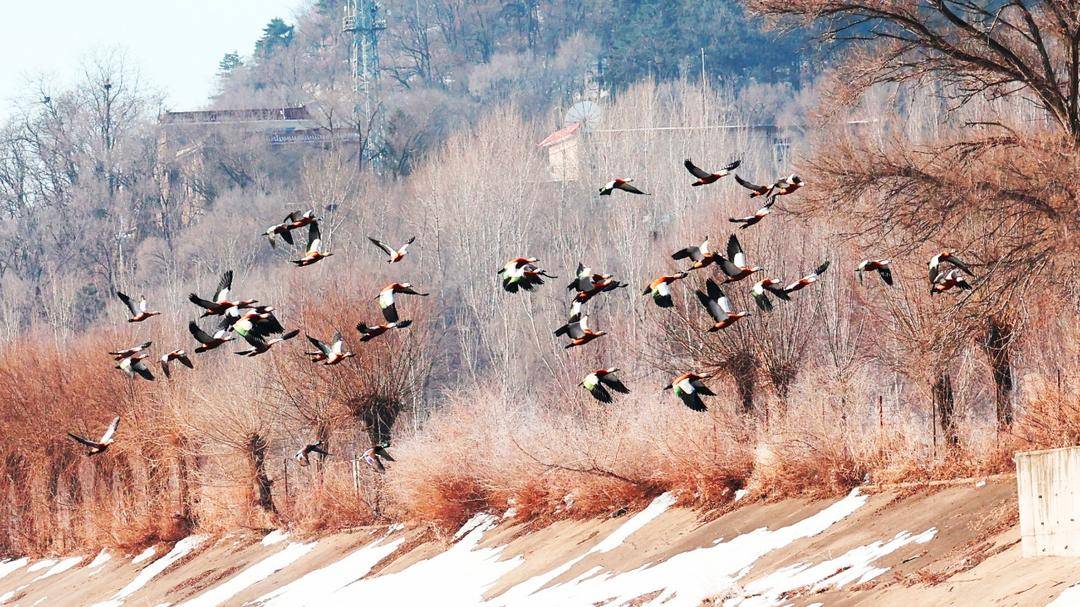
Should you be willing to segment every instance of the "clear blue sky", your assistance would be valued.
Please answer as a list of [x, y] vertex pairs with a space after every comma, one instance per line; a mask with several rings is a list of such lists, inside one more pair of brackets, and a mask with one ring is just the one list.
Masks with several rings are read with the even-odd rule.
[[11, 100], [25, 97], [27, 84], [44, 72], [55, 83], [69, 83], [81, 74], [81, 64], [89, 55], [118, 49], [125, 54], [127, 64], [137, 69], [143, 82], [165, 94], [166, 106], [174, 110], [200, 107], [214, 90], [214, 78], [218, 62], [225, 52], [237, 50], [244, 56], [250, 55], [263, 26], [273, 17], [281, 17], [291, 24], [297, 9], [309, 4], [309, 0], [19, 0], [4, 2], [0, 22], [0, 106], [0, 117], [9, 115]]

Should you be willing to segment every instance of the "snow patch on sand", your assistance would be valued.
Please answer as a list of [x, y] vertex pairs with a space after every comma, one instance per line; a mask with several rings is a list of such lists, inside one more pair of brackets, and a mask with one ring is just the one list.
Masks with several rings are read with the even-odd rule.
[[742, 588], [741, 596], [729, 598], [723, 603], [725, 607], [749, 607], [770, 606], [786, 604], [792, 591], [803, 589], [808, 593], [842, 588], [849, 583], [859, 584], [867, 582], [887, 572], [889, 568], [875, 567], [873, 562], [909, 544], [925, 544], [934, 538], [937, 532], [937, 528], [931, 528], [915, 536], [906, 531], [898, 534], [887, 542], [877, 541], [855, 548], [836, 558], [827, 560], [815, 565], [804, 563], [784, 568], [751, 583]]
[[110, 600], [96, 604], [92, 607], [117, 607], [123, 604], [123, 600], [143, 587], [152, 579], [171, 565], [185, 556], [205, 540], [205, 536], [191, 535], [177, 542], [171, 551], [144, 568], [139, 573], [133, 580], [114, 595]]
[[331, 593], [311, 594], [298, 605], [357, 605], [385, 603], [389, 596], [398, 605], [429, 605], [468, 606], [481, 605], [486, 588], [524, 561], [521, 557], [502, 561], [498, 560], [503, 548], [476, 548], [485, 532], [494, 527], [499, 519], [489, 514], [478, 514], [468, 521], [455, 536], [459, 541], [445, 551], [429, 559], [414, 564], [403, 571], [360, 580]]
[[25, 557], [24, 557], [13, 560], [5, 560], [0, 563], [0, 579], [23, 567], [28, 563], [28, 559]]
[[286, 532], [279, 530], [274, 530], [265, 536], [261, 541], [261, 545], [266, 546], [270, 546], [281, 542], [288, 538], [289, 534]]
[[545, 573], [537, 575], [511, 588], [492, 601], [496, 604], [515, 605], [520, 601], [527, 601], [528, 597], [568, 571], [579, 562], [591, 554], [609, 551], [620, 545], [634, 533], [656, 518], [674, 504], [675, 498], [670, 493], [665, 493], [655, 499], [646, 509], [630, 518], [607, 537], [584, 554], [569, 561]]
[[73, 556], [58, 562], [52, 566], [49, 570], [33, 579], [32, 582], [40, 580], [65, 572], [75, 566], [83, 560], [83, 556]]
[[51, 567], [58, 562], [56, 559], [44, 559], [29, 566], [27, 571], [31, 573], [37, 571]]
[[674, 504], [676, 500], [675, 496], [669, 493], [664, 493], [653, 500], [647, 508], [634, 516], [593, 548], [590, 552], [607, 552], [618, 547], [631, 535], [659, 516]]
[[[535, 577], [486, 603], [493, 606], [510, 605], [516, 606], [589, 605], [603, 601], [617, 605], [656, 591], [661, 591], [648, 605], [696, 607], [703, 599], [721, 594], [733, 588], [737, 579], [748, 571], [749, 567], [763, 555], [786, 546], [799, 539], [819, 534], [860, 508], [869, 499], [854, 489], [849, 495], [809, 517], [791, 525], [773, 530], [762, 528], [735, 537], [728, 541], [676, 555], [665, 561], [620, 574], [606, 573], [598, 567], [589, 570], [571, 581], [541, 590], [535, 590], [554, 577], [550, 572], [537, 577], [548, 578], [537, 586]], [[565, 564], [558, 569], [570, 569]]]
[[108, 551], [103, 549], [91, 562], [88, 566], [89, 575], [94, 575], [100, 572], [105, 563], [111, 560], [112, 556]]
[[152, 557], [156, 554], [156, 547], [152, 546], [147, 548], [141, 553], [132, 559], [132, 564], [138, 564]]
[[9, 591], [0, 596], [0, 604], [4, 604], [13, 597], [27, 587], [27, 585], [21, 585], [11, 591]]
[[266, 578], [291, 564], [309, 552], [315, 547], [316, 543], [289, 543], [284, 549], [247, 568], [225, 582], [182, 604], [189, 607], [215, 607], [228, 600], [247, 588]]
[[1078, 583], [1065, 589], [1056, 599], [1047, 605], [1047, 607], [1071, 607], [1080, 604], [1080, 583]]
[[372, 568], [384, 558], [391, 554], [405, 541], [402, 537], [398, 539], [382, 545], [382, 538], [364, 546], [332, 564], [309, 573], [291, 583], [271, 592], [256, 600], [255, 604], [267, 607], [288, 607], [309, 602], [314, 603], [322, 600], [365, 576]]

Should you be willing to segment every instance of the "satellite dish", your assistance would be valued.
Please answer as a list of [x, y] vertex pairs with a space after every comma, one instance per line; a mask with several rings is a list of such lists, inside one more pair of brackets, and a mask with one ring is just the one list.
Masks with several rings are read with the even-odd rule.
[[601, 108], [595, 103], [587, 100], [577, 102], [571, 106], [565, 115], [564, 120], [564, 127], [576, 122], [582, 124], [583, 128], [587, 130], [600, 124], [602, 113]]

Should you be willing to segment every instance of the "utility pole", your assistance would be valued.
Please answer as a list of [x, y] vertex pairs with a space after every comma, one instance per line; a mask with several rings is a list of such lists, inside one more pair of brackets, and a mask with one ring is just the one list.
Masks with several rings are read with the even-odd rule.
[[[344, 10], [343, 31], [352, 35], [351, 44], [351, 63], [357, 100], [355, 107], [355, 113], [358, 117], [358, 131], [363, 121], [368, 123], [367, 146], [371, 146], [373, 163], [377, 168], [384, 141], [382, 123], [379, 113], [379, 97], [378, 84], [380, 68], [378, 50], [378, 42], [379, 32], [386, 29], [386, 21], [380, 17], [380, 6], [378, 0], [347, 0]], [[361, 154], [360, 163], [364, 162]]]

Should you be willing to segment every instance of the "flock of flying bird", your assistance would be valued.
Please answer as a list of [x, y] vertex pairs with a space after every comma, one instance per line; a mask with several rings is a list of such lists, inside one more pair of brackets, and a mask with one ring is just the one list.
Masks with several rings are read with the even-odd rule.
[[[187, 299], [202, 310], [201, 318], [220, 317], [212, 334], [193, 321], [187, 325], [198, 344], [194, 353], [205, 353], [241, 337], [249, 347], [234, 353], [250, 357], [268, 352], [273, 346], [297, 336], [300, 330], [286, 331], [274, 314], [274, 307], [261, 305], [254, 299], [232, 298], [232, 270], [224, 272], [210, 300], [191, 293]], [[720, 332], [752, 312], [737, 311], [721, 286], [736, 283], [765, 270], [749, 262], [736, 234], [729, 237], [723, 255], [710, 250], [708, 238], [672, 253], [672, 259], [691, 263], [685, 270], [651, 280], [643, 292], [660, 308], [673, 308], [672, 287], [695, 271], [716, 266], [724, 276], [720, 283], [707, 277], [704, 290], [695, 290], [696, 297], [713, 321], [707, 332]], [[570, 339], [565, 348], [581, 347], [607, 334], [590, 328], [584, 306], [597, 295], [629, 286], [608, 274], [595, 272], [580, 262], [573, 280], [566, 286], [573, 294], [569, 319], [553, 333]], [[293, 212], [263, 233], [274, 248], [277, 238], [293, 246], [292, 231], [308, 227], [307, 245], [299, 259], [289, 261], [299, 267], [310, 266], [333, 254], [323, 247], [315, 211]], [[774, 310], [773, 298], [788, 302], [793, 294], [820, 281], [831, 264], [827, 259], [809, 273], [789, 283], [768, 276], [752, 284], [749, 293], [762, 313]], [[363, 343], [392, 330], [408, 328], [412, 321], [399, 318], [395, 295], [428, 296], [415, 290], [411, 284], [392, 282], [381, 290], [377, 298], [385, 323], [369, 325], [361, 322], [355, 326]], [[974, 274], [953, 252], [947, 251], [934, 255], [928, 263], [931, 294], [972, 289]], [[734, 174], [737, 183], [765, 201], [752, 215], [728, 219], [742, 230], [754, 226], [770, 214], [777, 197], [791, 194], [806, 184], [794, 174], [766, 186], [754, 184]], [[536, 257], [515, 257], [497, 272], [505, 292], [532, 291], [555, 277], [539, 267]], [[705, 383], [711, 374], [689, 371], [674, 378], [663, 389], [672, 390], [690, 410], [706, 411], [702, 396], [715, 396]], [[612, 393], [630, 393], [626, 385], [616, 377], [618, 367], [590, 370], [579, 383], [599, 402], [612, 403]], [[116, 367], [132, 378], [155, 379], [146, 361], [151, 341], [111, 352]], [[340, 331], [328, 342], [307, 335], [314, 350], [305, 352], [312, 363], [334, 366], [355, 355], [346, 346]], [[697, 179], [691, 185], [696, 187], [712, 184], [731, 174], [741, 163], [735, 160], [715, 173], [700, 169], [688, 158], [683, 165]], [[120, 418], [115, 418], [98, 441], [70, 433], [70, 437], [88, 448], [88, 456], [103, 452], [113, 443]], [[894, 285], [889, 259], [871, 258], [861, 262], [854, 268], [861, 283], [866, 272], [876, 272], [886, 285]], [[137, 303], [123, 292], [116, 294], [132, 313], [127, 322], [140, 323], [161, 313], [149, 310], [144, 296]], [[378, 472], [385, 472], [383, 460], [394, 461], [388, 452], [389, 442], [380, 443], [365, 451], [362, 458]], [[184, 349], [174, 349], [162, 355], [158, 361], [165, 376], [171, 377], [170, 364], [176, 362], [193, 369], [193, 362]], [[369, 240], [385, 254], [390, 265], [402, 261], [415, 237], [398, 248], [369, 236]], [[650, 195], [632, 185], [633, 179], [619, 178], [606, 183], [598, 192], [607, 197], [617, 190], [636, 195]], [[308, 465], [310, 453], [328, 455], [321, 440], [305, 444], [294, 457], [302, 465]]]
[[[193, 319], [187, 329], [198, 344], [193, 350], [197, 354], [208, 352], [240, 337], [248, 346], [234, 354], [251, 357], [266, 353], [276, 344], [292, 339], [300, 333], [298, 329], [287, 331], [276, 317], [272, 306], [262, 305], [255, 299], [239, 299], [232, 297], [233, 271], [227, 270], [221, 277], [213, 294], [207, 299], [192, 292], [187, 299], [202, 310], [200, 318], [219, 317], [211, 333]], [[319, 226], [313, 209], [305, 212], [295, 211], [264, 232], [271, 246], [276, 248], [276, 237], [291, 245], [295, 243], [291, 231], [307, 227], [308, 241], [301, 258], [289, 261], [299, 267], [312, 265], [333, 254], [323, 248]], [[380, 291], [377, 300], [384, 322], [370, 325], [360, 322], [355, 326], [363, 343], [393, 329], [404, 329], [411, 325], [411, 320], [399, 318], [395, 295], [429, 295], [415, 290], [410, 283], [392, 282]], [[132, 378], [155, 380], [154, 374], [147, 362], [151, 340], [138, 345], [109, 352], [117, 368]], [[314, 350], [304, 352], [311, 362], [332, 367], [356, 355], [347, 349], [341, 332], [336, 332], [328, 342], [311, 336], [306, 336]], [[69, 432], [69, 437], [88, 448], [87, 455], [101, 454], [113, 444], [120, 419], [116, 416], [99, 439], [94, 440]], [[116, 295], [130, 311], [128, 323], [140, 323], [162, 313], [149, 309], [145, 296], [136, 301], [119, 290]], [[388, 452], [389, 442], [381, 442], [366, 450], [362, 457], [376, 472], [385, 472], [384, 461], [395, 461]], [[175, 349], [161, 355], [158, 362], [166, 378], [172, 377], [171, 364], [175, 362], [194, 369], [192, 359], [184, 349]], [[370, 241], [387, 255], [388, 264], [403, 260], [415, 237], [397, 249], [373, 237]], [[320, 439], [303, 446], [294, 456], [301, 466], [308, 466], [311, 453], [329, 455]]]
[[[696, 297], [713, 321], [707, 332], [722, 331], [744, 317], [751, 316], [751, 311], [737, 311], [721, 286], [739, 282], [765, 269], [750, 263], [737, 235], [731, 234], [723, 254], [711, 251], [708, 236], [699, 244], [688, 246], [673, 253], [671, 257], [678, 261], [686, 260], [690, 265], [683, 271], [659, 276], [648, 284], [643, 292], [660, 308], [673, 308], [672, 289], [677, 282], [686, 278], [694, 271], [716, 266], [724, 276], [720, 283], [710, 277], [705, 280], [705, 289], [695, 291]], [[628, 286], [609, 274], [597, 273], [579, 262], [575, 278], [566, 288], [574, 292], [568, 320], [553, 333], [568, 338], [567, 349], [585, 345], [604, 336], [607, 332], [591, 329], [583, 306], [596, 295]], [[687, 158], [683, 166], [697, 179], [691, 185], [695, 187], [712, 184], [731, 174], [739, 185], [750, 190], [750, 198], [764, 197], [764, 204], [749, 216], [728, 218], [741, 229], [750, 228], [763, 220], [771, 213], [777, 197], [791, 194], [806, 185], [798, 175], [780, 178], [771, 185], [757, 185], [733, 173], [740, 165], [740, 161], [732, 162], [716, 172], [704, 171]], [[818, 282], [829, 268], [830, 262], [825, 260], [810, 272], [794, 281], [786, 284], [777, 278], [765, 277], [750, 286], [750, 294], [759, 309], [766, 313], [774, 310], [773, 298], [788, 302], [793, 294]], [[963, 274], [973, 276], [969, 267], [952, 252], [941, 252], [929, 261], [930, 294], [957, 289], [971, 290], [972, 285]], [[536, 257], [517, 257], [507, 262], [498, 273], [507, 292], [531, 291], [553, 276], [538, 266]], [[689, 371], [674, 378], [663, 389], [673, 391], [685, 405], [696, 411], [706, 411], [702, 397], [715, 395], [704, 382], [711, 375]], [[612, 392], [629, 393], [627, 386], [615, 376], [620, 370], [614, 367], [592, 370], [578, 383], [600, 402], [609, 403], [613, 400]], [[894, 280], [888, 259], [866, 259], [854, 268], [860, 281], [866, 272], [876, 272], [884, 283], [891, 286]], [[600, 196], [610, 196], [617, 190], [636, 195], [650, 195], [633, 184], [633, 179], [619, 178], [606, 183], [599, 191]]]

